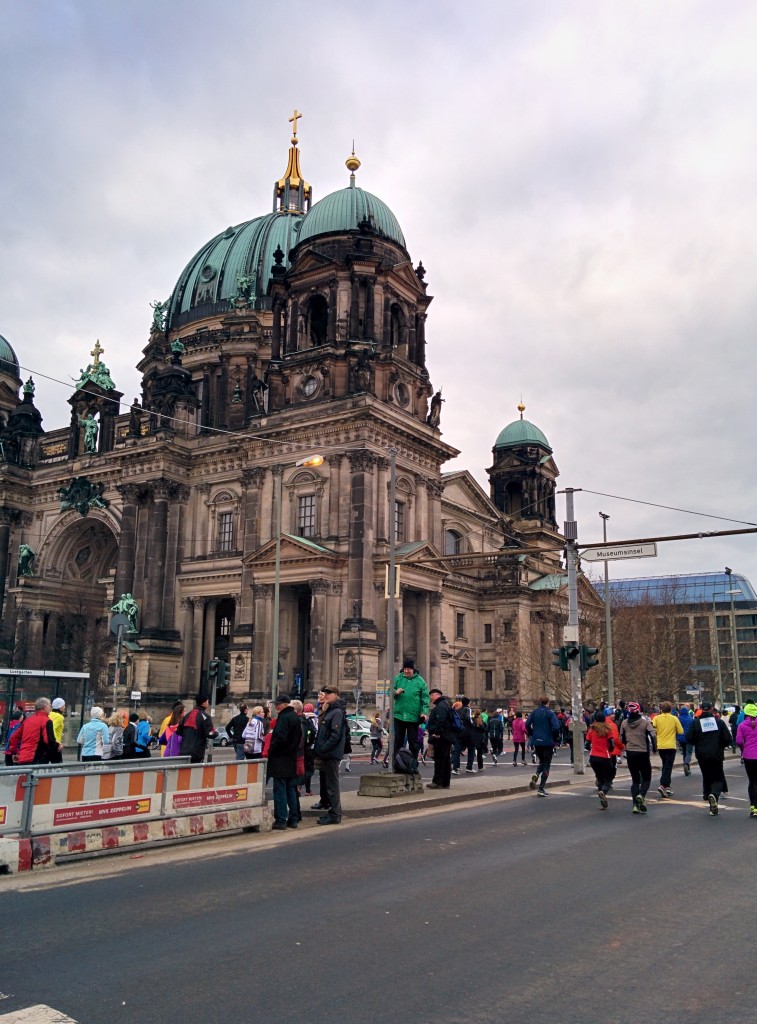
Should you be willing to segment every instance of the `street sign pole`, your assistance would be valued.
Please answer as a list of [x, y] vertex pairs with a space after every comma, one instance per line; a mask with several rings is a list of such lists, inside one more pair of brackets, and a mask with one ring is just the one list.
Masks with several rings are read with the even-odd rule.
[[[564, 642], [578, 644], [579, 639], [578, 630], [579, 625], [577, 579], [577, 524], [574, 518], [573, 488], [566, 488], [566, 519], [564, 533], [566, 540], [566, 557], [568, 580], [568, 597], [569, 603], [567, 628], [564, 632]], [[569, 660], [571, 685], [574, 774], [583, 775], [585, 770], [582, 724], [583, 700], [580, 668], [576, 657]]]

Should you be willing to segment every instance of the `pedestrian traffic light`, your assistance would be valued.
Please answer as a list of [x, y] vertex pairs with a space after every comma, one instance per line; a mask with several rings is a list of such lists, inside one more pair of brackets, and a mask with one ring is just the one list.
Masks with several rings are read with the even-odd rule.
[[229, 683], [230, 667], [227, 661], [219, 659], [217, 663], [216, 701], [219, 703], [225, 701], [227, 695]]
[[580, 652], [580, 667], [582, 674], [599, 664], [599, 660], [598, 656], [601, 650], [597, 647], [590, 647], [586, 645], [581, 645]]
[[553, 658], [552, 663], [554, 666], [558, 667], [563, 671], [568, 671], [568, 662], [566, 650], [564, 646], [552, 649]]
[[217, 682], [219, 674], [219, 662], [217, 659], [213, 659], [208, 662], [207, 673], [208, 684], [212, 686], [212, 684]]
[[566, 657], [569, 662], [575, 660], [579, 655], [580, 650], [578, 645], [574, 642], [570, 642], [565, 645]]

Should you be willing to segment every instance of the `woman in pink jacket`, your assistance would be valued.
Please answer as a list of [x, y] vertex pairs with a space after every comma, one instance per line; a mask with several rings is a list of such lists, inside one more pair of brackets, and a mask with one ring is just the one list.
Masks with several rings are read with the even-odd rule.
[[748, 777], [748, 794], [750, 805], [750, 818], [757, 818], [757, 704], [749, 703], [744, 708], [744, 719], [738, 727], [736, 734], [736, 744], [740, 747], [743, 763]]
[[526, 726], [521, 711], [516, 711], [515, 716], [512, 722], [512, 737], [514, 745], [513, 760], [513, 766], [517, 765], [518, 748], [520, 747], [521, 753], [521, 765], [526, 766], [525, 756]]

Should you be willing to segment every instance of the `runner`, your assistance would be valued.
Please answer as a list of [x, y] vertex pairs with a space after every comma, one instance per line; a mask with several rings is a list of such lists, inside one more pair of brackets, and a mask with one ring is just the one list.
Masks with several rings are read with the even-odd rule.
[[654, 729], [649, 719], [643, 716], [640, 704], [636, 702], [629, 702], [626, 709], [629, 716], [620, 722], [620, 738], [625, 747], [626, 759], [631, 778], [632, 813], [647, 813], [645, 798], [651, 783], [652, 772], [650, 754], [655, 750], [656, 740]]

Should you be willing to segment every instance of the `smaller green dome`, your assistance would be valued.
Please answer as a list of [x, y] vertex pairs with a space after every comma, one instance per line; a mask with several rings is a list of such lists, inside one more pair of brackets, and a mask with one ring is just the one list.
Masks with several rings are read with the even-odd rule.
[[[11, 372], [18, 377], [19, 365], [18, 359], [11, 346], [5, 338], [0, 335], [0, 372]], [[10, 367], [5, 365], [10, 363]]]
[[522, 418], [512, 422], [501, 431], [495, 443], [495, 448], [519, 447], [525, 445], [539, 445], [551, 453], [552, 449], [545, 435], [540, 429], [530, 422]]
[[357, 231], [360, 223], [369, 219], [373, 228], [378, 234], [391, 239], [406, 249], [405, 239], [396, 217], [389, 207], [379, 198], [361, 188], [352, 185], [327, 196], [315, 203], [304, 219], [297, 239], [298, 244], [313, 237], [350, 231]]

